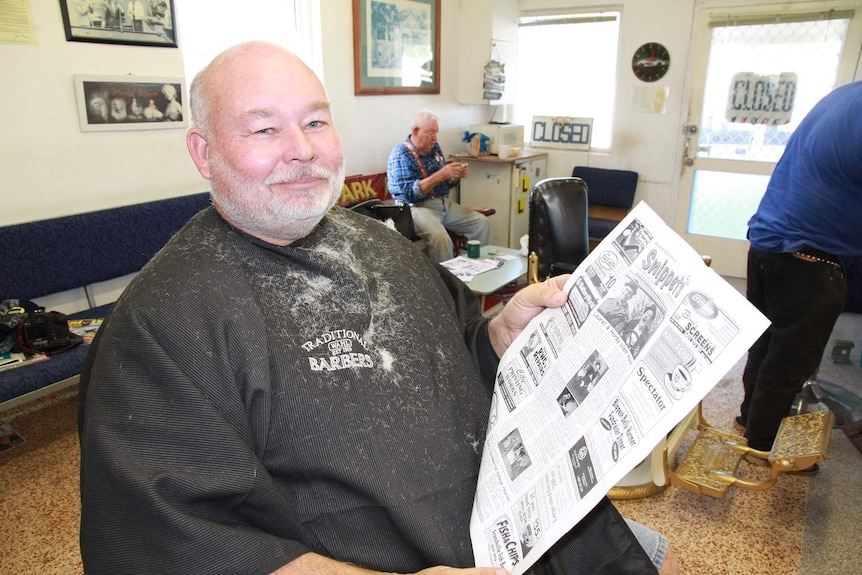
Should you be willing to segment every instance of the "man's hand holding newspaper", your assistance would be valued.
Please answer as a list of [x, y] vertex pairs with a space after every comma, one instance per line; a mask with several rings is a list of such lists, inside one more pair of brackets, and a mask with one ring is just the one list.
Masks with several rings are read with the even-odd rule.
[[514, 299], [507, 303], [507, 314], [498, 314], [491, 321], [493, 328], [488, 330], [492, 345], [496, 353], [502, 357], [505, 351], [511, 344], [514, 338], [526, 328], [529, 323], [536, 315], [536, 308], [558, 308], [564, 304], [568, 297], [567, 292], [561, 291], [565, 286], [565, 280], [570, 276], [556, 276], [543, 282], [544, 286], [543, 293], [527, 292], [528, 297], [521, 299]]

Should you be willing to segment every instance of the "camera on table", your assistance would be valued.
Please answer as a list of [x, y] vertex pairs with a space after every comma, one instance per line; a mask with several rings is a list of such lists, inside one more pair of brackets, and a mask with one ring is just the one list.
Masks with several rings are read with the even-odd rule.
[[65, 314], [53, 312], [36, 312], [29, 315], [22, 324], [22, 347], [40, 352], [48, 352], [73, 345], [74, 339], [69, 327]]

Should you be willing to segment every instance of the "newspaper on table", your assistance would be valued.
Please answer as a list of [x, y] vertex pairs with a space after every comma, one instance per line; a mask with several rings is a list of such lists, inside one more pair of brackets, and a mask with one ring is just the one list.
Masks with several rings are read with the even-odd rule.
[[514, 259], [514, 256], [504, 255], [481, 259], [471, 258], [460, 256], [441, 262], [441, 265], [445, 267], [463, 282], [467, 283], [473, 280], [475, 276], [481, 273], [502, 267], [507, 260]]
[[515, 575], [523, 573], [580, 520], [684, 418], [765, 330], [770, 322], [718, 274], [703, 263], [703, 259], [644, 203], [640, 203], [594, 250], [565, 284], [570, 298], [563, 308], [544, 310], [518, 337], [500, 360], [471, 520], [471, 535], [476, 565], [505, 567]]

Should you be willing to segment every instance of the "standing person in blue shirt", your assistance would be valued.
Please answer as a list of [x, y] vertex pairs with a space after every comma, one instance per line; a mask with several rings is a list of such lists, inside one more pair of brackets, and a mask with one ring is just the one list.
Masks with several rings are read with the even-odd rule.
[[[802, 121], [789, 140], [786, 149], [776, 166], [757, 211], [749, 222], [748, 238], [750, 242], [748, 261], [747, 297], [773, 323], [750, 349], [743, 377], [745, 393], [737, 423], [744, 427], [748, 445], [757, 450], [770, 451], [782, 418], [788, 415], [795, 397], [805, 382], [817, 369], [836, 320], [845, 307], [847, 288], [841, 258], [862, 256], [862, 234], [858, 228], [862, 219], [862, 82], [855, 82], [838, 88], [823, 98]], [[816, 465], [805, 472], [817, 473]]]
[[387, 163], [388, 186], [390, 194], [395, 198], [411, 206], [411, 211], [417, 235], [426, 241], [429, 258], [437, 263], [453, 258], [453, 245], [447, 230], [466, 236], [468, 240], [478, 240], [484, 245], [490, 243], [490, 225], [486, 217], [451, 200], [450, 191], [468, 172], [467, 164], [447, 161], [437, 141], [439, 128], [437, 115], [424, 108], [416, 114], [410, 136], [392, 150]]

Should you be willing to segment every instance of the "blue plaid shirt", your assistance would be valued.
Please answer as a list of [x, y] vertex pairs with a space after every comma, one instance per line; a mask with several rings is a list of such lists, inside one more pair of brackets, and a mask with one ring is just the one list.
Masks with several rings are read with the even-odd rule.
[[420, 180], [439, 170], [447, 163], [439, 145], [435, 143], [431, 150], [426, 154], [421, 154], [417, 148], [416, 152], [424, 167], [427, 175], [423, 176], [415, 157], [407, 145], [406, 141], [396, 146], [390, 154], [387, 165], [388, 189], [391, 196], [405, 203], [410, 204], [418, 203], [430, 198], [448, 196], [451, 185], [447, 182], [440, 183], [430, 192], [424, 196], [420, 195], [419, 184]]

